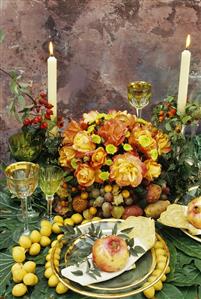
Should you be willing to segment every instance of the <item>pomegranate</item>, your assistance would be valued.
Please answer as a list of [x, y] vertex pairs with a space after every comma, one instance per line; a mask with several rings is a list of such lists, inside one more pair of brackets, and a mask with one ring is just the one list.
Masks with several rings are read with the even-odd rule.
[[92, 257], [93, 261], [98, 268], [103, 271], [108, 272], [114, 272], [119, 271], [123, 269], [127, 263], [129, 256], [128, 248], [126, 242], [121, 238], [115, 235], [111, 235], [111, 236], [104, 237], [95, 241], [92, 248]]
[[201, 196], [199, 197], [194, 199], [190, 202], [189, 202], [188, 206], [187, 215], [187, 220], [195, 227], [199, 229], [201, 229]]

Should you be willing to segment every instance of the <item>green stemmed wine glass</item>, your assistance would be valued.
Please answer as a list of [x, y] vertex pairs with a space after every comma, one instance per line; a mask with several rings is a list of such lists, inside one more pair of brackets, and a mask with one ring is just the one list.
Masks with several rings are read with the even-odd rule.
[[63, 179], [63, 170], [57, 166], [52, 165], [48, 165], [48, 166], [40, 168], [39, 183], [39, 185], [41, 189], [44, 193], [47, 201], [47, 217], [49, 221], [52, 221], [52, 204], [54, 197], [54, 195], [59, 188], [61, 183]]
[[149, 104], [149, 103], [151, 99], [151, 90], [152, 86], [150, 83], [142, 81], [137, 81], [133, 82], [130, 82], [128, 85], [128, 100], [131, 106], [132, 106], [136, 109], [136, 113], [138, 118], [141, 118], [142, 109]]
[[27, 197], [31, 195], [35, 190], [37, 186], [38, 182], [39, 166], [40, 165], [25, 161], [21, 162], [14, 163], [8, 166], [5, 170], [6, 177], [7, 181], [7, 185], [11, 193], [12, 193], [17, 197], [21, 199], [22, 214], [24, 225], [24, 229], [23, 234], [27, 235], [30, 233], [28, 225], [28, 216], [27, 201]]

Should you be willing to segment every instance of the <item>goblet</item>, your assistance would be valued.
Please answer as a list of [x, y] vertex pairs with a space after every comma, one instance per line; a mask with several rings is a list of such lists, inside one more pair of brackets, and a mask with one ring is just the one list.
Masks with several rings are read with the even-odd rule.
[[22, 215], [23, 216], [24, 228], [23, 234], [27, 235], [30, 233], [28, 225], [28, 216], [27, 201], [27, 197], [31, 195], [35, 190], [37, 186], [38, 182], [39, 168], [39, 166], [40, 165], [25, 161], [21, 162], [14, 163], [8, 166], [5, 170], [6, 177], [7, 181], [7, 185], [11, 193], [12, 193], [17, 197], [21, 199]]
[[131, 106], [132, 106], [136, 109], [136, 113], [138, 118], [141, 118], [142, 109], [149, 104], [149, 103], [151, 99], [151, 89], [152, 85], [150, 83], [142, 81], [137, 81], [133, 82], [130, 82], [128, 85], [128, 100]]
[[47, 201], [47, 217], [49, 221], [52, 221], [52, 204], [54, 197], [54, 195], [59, 188], [60, 185], [63, 179], [63, 170], [57, 166], [53, 165], [48, 165], [48, 166], [40, 168], [39, 185], [41, 189], [44, 193]]
[[[41, 146], [38, 142], [34, 144], [32, 138], [29, 134], [25, 134], [22, 130], [10, 136], [8, 140], [8, 144], [11, 155], [16, 161], [26, 161], [31, 162], [37, 159], [41, 151]], [[28, 203], [28, 215], [30, 218], [34, 218], [38, 217], [39, 213], [34, 210], [31, 203], [31, 199], [29, 197], [27, 201]]]

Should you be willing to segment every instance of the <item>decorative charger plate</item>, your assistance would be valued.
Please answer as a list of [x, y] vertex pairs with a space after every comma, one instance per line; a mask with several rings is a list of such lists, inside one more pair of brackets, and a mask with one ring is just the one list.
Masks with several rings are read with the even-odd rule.
[[[73, 291], [86, 296], [97, 298], [116, 298], [125, 297], [139, 293], [143, 291], [151, 286], [157, 282], [164, 274], [169, 264], [169, 251], [167, 246], [164, 240], [157, 234], [156, 235], [157, 239], [163, 242], [165, 249], [167, 253], [167, 260], [164, 268], [160, 275], [155, 277], [157, 278], [145, 286], [143, 286], [153, 271], [156, 265], [155, 252], [153, 248], [145, 253], [140, 259], [135, 262], [136, 268], [125, 272], [118, 276], [106, 281], [84, 286], [77, 283], [64, 277], [61, 273], [62, 268], [64, 268], [66, 263], [66, 253], [67, 249], [64, 243], [62, 248], [61, 257], [59, 267], [55, 267], [54, 262], [54, 256], [57, 247], [60, 247], [62, 240], [58, 241], [52, 252], [51, 259], [51, 264], [54, 272], [60, 281], [70, 289]], [[93, 222], [94, 226], [99, 226], [104, 234], [105, 235], [111, 235], [113, 229], [116, 223], [122, 222], [124, 220], [110, 219], [105, 220], [101, 220]], [[91, 223], [87, 223], [78, 227], [83, 231], [81, 232], [87, 232], [89, 227], [90, 227]], [[79, 239], [75, 241], [79, 243]]]
[[192, 235], [188, 230], [182, 229], [180, 230], [191, 238], [201, 243], [201, 235], [197, 236], [199, 235]]

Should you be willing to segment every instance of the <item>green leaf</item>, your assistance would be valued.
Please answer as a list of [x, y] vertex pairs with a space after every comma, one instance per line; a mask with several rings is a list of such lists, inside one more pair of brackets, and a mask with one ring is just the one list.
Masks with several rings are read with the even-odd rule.
[[117, 229], [118, 223], [116, 223], [113, 228], [112, 231], [112, 235], [116, 235], [117, 233]]
[[197, 289], [194, 285], [193, 287], [184, 288], [180, 288], [180, 290], [182, 293], [184, 297], [184, 299], [196, 299], [197, 297], [196, 298], [197, 294]]
[[140, 246], [135, 246], [134, 249], [135, 250], [137, 254], [141, 254], [145, 252], [144, 248], [143, 248]]
[[84, 273], [80, 270], [76, 270], [78, 271], [72, 271], [70, 272], [76, 276], [82, 276], [83, 274]]
[[156, 294], [155, 298], [158, 299], [184, 299], [184, 297], [180, 290], [176, 287], [174, 285], [168, 284], [166, 283], [161, 291]]
[[4, 295], [5, 291], [6, 291], [6, 287], [9, 282], [11, 278], [11, 268], [14, 263], [14, 261], [11, 255], [6, 253], [0, 253], [0, 295]]
[[194, 262], [195, 265], [200, 272], [201, 272], [201, 260], [195, 259]]

